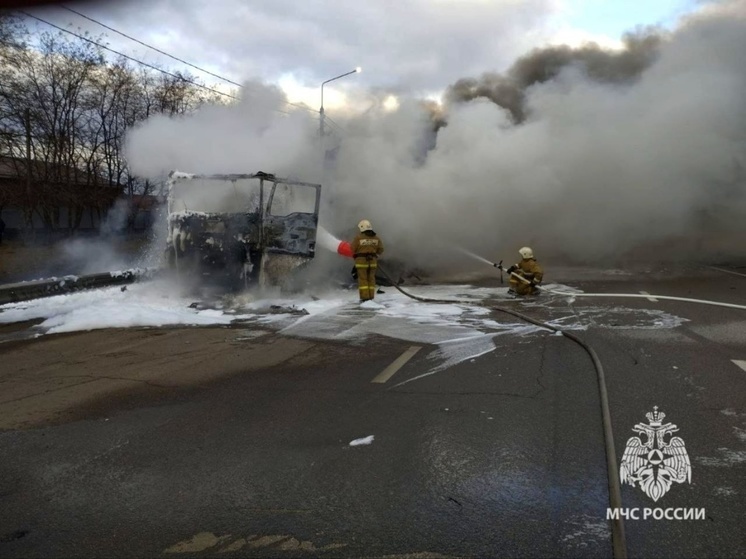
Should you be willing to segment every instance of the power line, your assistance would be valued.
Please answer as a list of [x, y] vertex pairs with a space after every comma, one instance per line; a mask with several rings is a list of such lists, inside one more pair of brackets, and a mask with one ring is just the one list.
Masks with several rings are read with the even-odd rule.
[[[193, 80], [189, 80], [183, 76], [167, 71], [106, 46], [89, 38], [69, 30], [36, 16], [22, 10], [18, 10], [18, 12], [30, 18], [50, 26], [63, 32], [69, 34], [98, 47], [144, 66], [202, 89], [236, 100], [240, 100], [238, 97], [201, 84]], [[307, 110], [315, 114], [318, 112], [306, 106], [285, 101], [286, 104]], [[199, 67], [195, 66], [163, 52], [166, 55], [199, 69]], [[290, 114], [289, 112], [281, 109], [272, 109], [283, 114]], [[227, 79], [208, 72], [213, 75], [230, 83], [236, 83]], [[137, 40], [133, 39], [142, 44], [159, 52], [161, 51]], [[83, 16], [90, 20], [100, 24], [97, 20]], [[341, 127], [332, 121], [333, 125], [337, 126], [341, 132]], [[118, 32], [112, 28], [114, 32]]]
[[343, 127], [338, 124], [330, 117], [329, 117], [325, 115], [324, 118], [326, 122], [329, 122], [341, 132], [343, 132]]
[[[60, 4], [60, 7], [85, 19], [101, 26], [109, 30], [172, 59], [212, 76], [225, 82], [243, 88], [242, 84], [236, 82], [207, 70], [155, 47], [99, 21], [78, 11]], [[304, 105], [289, 102], [285, 101], [286, 104], [316, 113], [316, 111]]]
[[229, 79], [213, 73], [209, 71], [159, 49], [125, 33], [111, 27], [99, 21], [73, 9], [63, 5], [58, 6], [83, 18], [99, 25], [109, 30], [135, 42], [153, 50], [172, 59], [226, 82], [239, 87], [242, 87], [242, 85]]
[[234, 96], [209, 87], [184, 77], [167, 71], [110, 48], [84, 36], [76, 33], [21, 10], [19, 10], [19, 13], [62, 31], [101, 48], [152, 69], [208, 91], [237, 100], [240, 98]]

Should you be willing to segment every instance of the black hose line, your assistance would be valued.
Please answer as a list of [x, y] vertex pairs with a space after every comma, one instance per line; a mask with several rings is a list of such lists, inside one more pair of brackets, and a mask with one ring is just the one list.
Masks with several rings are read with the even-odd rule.
[[[599, 358], [592, 347], [572, 333], [518, 312], [504, 307], [493, 306], [488, 308], [508, 314], [535, 325], [561, 334], [579, 345], [589, 355], [596, 370], [601, 409], [607, 467], [607, 475], [610, 507], [615, 510], [622, 509], [621, 489], [619, 477], [616, 465], [617, 461], [604, 370]], [[612, 536], [612, 547], [614, 559], [627, 559], [627, 553], [625, 533], [623, 520], [620, 516], [611, 520]], [[378, 264], [378, 269], [391, 284], [395, 288], [405, 296], [418, 301], [430, 303], [465, 304], [473, 304], [473, 301], [445, 300], [421, 297], [409, 293], [401, 288]]]

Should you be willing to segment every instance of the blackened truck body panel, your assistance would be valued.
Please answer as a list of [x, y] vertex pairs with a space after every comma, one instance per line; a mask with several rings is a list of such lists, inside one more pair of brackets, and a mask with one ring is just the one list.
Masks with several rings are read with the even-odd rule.
[[[267, 173], [224, 175], [194, 175], [173, 171], [169, 177], [167, 253], [170, 261], [180, 274], [186, 273], [204, 278], [215, 279], [235, 287], [245, 286], [267, 276], [261, 273], [263, 264], [271, 253], [272, 258], [292, 257], [293, 266], [282, 268], [287, 271], [314, 258], [321, 185], [276, 177]], [[280, 283], [277, 278], [271, 278], [273, 283]]]

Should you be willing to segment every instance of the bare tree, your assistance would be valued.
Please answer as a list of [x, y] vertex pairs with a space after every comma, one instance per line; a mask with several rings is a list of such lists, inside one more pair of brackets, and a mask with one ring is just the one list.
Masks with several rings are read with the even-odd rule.
[[[215, 95], [206, 95], [191, 74], [134, 67], [126, 58], [107, 61], [101, 48], [89, 41], [53, 33], [30, 34], [18, 18], [0, 14], [0, 152], [15, 168], [16, 177], [25, 178], [26, 188], [0, 192], [0, 206], [12, 204], [24, 208], [28, 227], [33, 227], [33, 214], [38, 215], [47, 230], [67, 229], [71, 233], [80, 227], [86, 208], [91, 212], [91, 220], [101, 222], [115, 195], [124, 194], [129, 201], [130, 213], [128, 224], [132, 228], [138, 208], [134, 201], [152, 192], [153, 184], [130, 174], [123, 148], [126, 134], [134, 126], [155, 114], [175, 116], [192, 112], [206, 102], [216, 102]], [[67, 210], [66, 221], [62, 218], [63, 208]]]

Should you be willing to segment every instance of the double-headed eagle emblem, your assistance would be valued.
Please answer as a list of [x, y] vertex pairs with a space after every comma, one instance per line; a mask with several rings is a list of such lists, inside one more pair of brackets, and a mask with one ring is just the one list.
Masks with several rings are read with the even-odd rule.
[[665, 441], [666, 436], [678, 431], [677, 426], [671, 423], [662, 424], [665, 415], [655, 406], [653, 411], [646, 414], [649, 425], [638, 423], [632, 430], [637, 433], [647, 435], [647, 441], [643, 442], [640, 437], [631, 437], [627, 442], [620, 466], [621, 483], [629, 483], [633, 488], [638, 481], [643, 492], [656, 501], [668, 492], [673, 482], [680, 483], [686, 482], [691, 483], [691, 464], [684, 442], [680, 437], [671, 437], [669, 441]]

